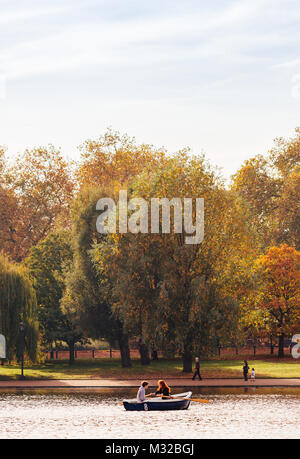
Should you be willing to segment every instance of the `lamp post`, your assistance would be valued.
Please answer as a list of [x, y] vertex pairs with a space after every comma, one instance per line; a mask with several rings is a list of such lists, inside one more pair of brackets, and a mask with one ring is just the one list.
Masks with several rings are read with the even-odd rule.
[[24, 329], [25, 331], [25, 326], [23, 322], [21, 322], [19, 326], [20, 330], [20, 335], [21, 353], [21, 374], [20, 379], [23, 380], [25, 379], [24, 372], [24, 352], [25, 338]]

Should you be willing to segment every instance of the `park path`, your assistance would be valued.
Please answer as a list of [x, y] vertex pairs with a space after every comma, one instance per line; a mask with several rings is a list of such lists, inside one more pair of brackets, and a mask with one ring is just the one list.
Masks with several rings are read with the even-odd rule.
[[[78, 389], [91, 388], [137, 388], [140, 384], [140, 380], [134, 379], [126, 379], [122, 380], [112, 379], [63, 379], [59, 380], [22, 380], [0, 381], [0, 389], [5, 388], [35, 389], [49, 388], [53, 389], [58, 388]], [[300, 387], [300, 379], [295, 378], [291, 379], [281, 378], [258, 379], [254, 382], [249, 381], [247, 382], [241, 379], [207, 379], [200, 381], [194, 381], [184, 378], [176, 379], [168, 378], [168, 382], [172, 388], [197, 387], [278, 387]], [[150, 387], [157, 387], [157, 379], [147, 379], [149, 383]]]

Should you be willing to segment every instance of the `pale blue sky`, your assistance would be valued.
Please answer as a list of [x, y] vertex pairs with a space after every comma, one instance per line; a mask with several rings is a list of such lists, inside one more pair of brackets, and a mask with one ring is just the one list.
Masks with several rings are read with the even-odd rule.
[[109, 126], [135, 136], [138, 140], [166, 146], [171, 152], [189, 144], [195, 153], [204, 151], [211, 162], [222, 167], [227, 177], [237, 169], [246, 158], [269, 149], [275, 136], [291, 136], [295, 127], [300, 124], [300, 90], [297, 85], [300, 73], [300, 0], [115, 0], [0, 0], [0, 144], [7, 145], [10, 156], [29, 147], [51, 143], [61, 148], [68, 157], [78, 157], [77, 146], [86, 139], [96, 137]]

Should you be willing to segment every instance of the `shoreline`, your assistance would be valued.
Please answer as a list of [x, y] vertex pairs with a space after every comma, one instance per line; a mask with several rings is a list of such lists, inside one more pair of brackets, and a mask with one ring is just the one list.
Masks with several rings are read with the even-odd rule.
[[[76, 380], [66, 379], [52, 380], [0, 380], [0, 389], [65, 389], [130, 389], [137, 388], [140, 384], [140, 379], [125, 379], [121, 380], [105, 379], [80, 379]], [[252, 383], [250, 379], [246, 382], [241, 379], [226, 379], [207, 379], [200, 381], [195, 381], [185, 378], [168, 378], [168, 382], [172, 388], [215, 388], [266, 387], [300, 387], [300, 378], [269, 378], [257, 379]], [[157, 387], [157, 379], [148, 378], [149, 387]]]

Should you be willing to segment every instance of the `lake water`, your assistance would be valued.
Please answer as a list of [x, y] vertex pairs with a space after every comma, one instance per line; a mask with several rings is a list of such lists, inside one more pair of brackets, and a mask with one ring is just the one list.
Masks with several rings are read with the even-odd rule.
[[187, 411], [143, 412], [126, 412], [119, 402], [124, 398], [133, 397], [134, 391], [83, 390], [71, 391], [32, 391], [0, 390], [0, 438], [110, 438], [115, 439], [128, 438], [156, 438], [161, 439], [172, 438], [176, 439], [211, 438], [300, 438], [300, 389], [205, 389], [192, 393], [196, 397], [204, 397], [210, 400], [209, 404], [192, 403]]

